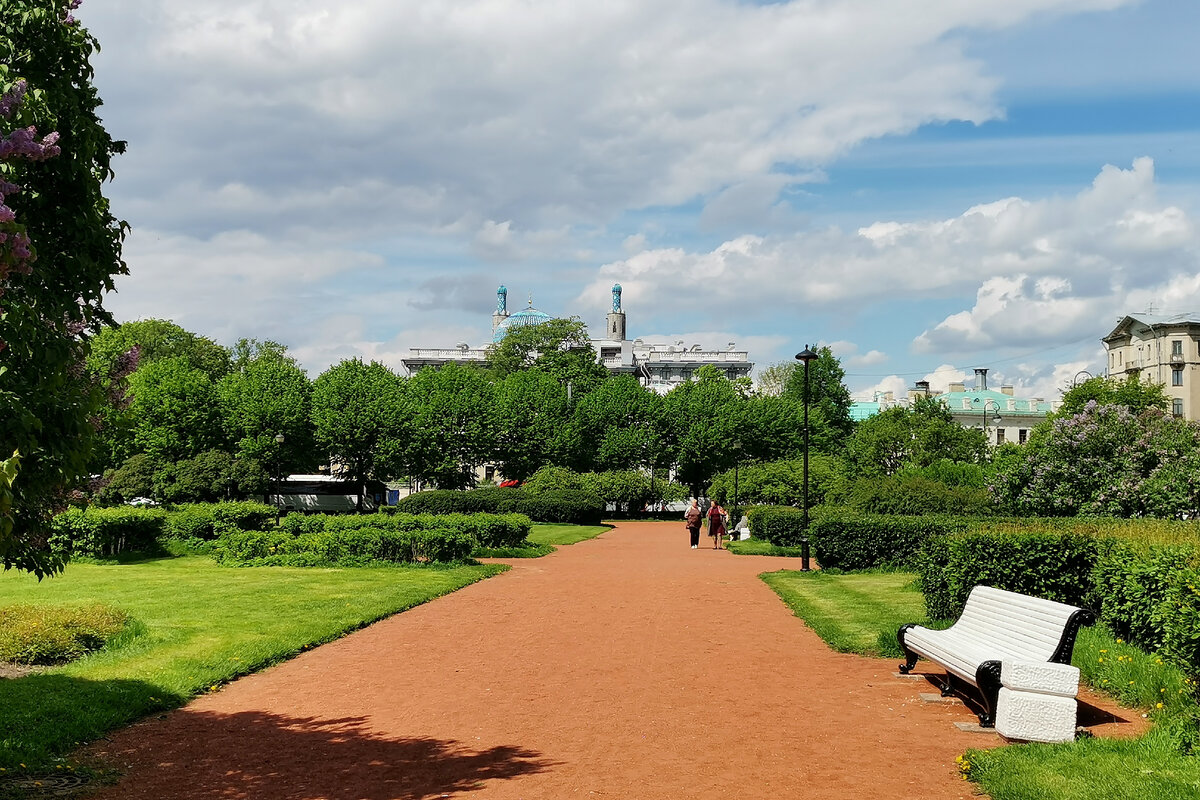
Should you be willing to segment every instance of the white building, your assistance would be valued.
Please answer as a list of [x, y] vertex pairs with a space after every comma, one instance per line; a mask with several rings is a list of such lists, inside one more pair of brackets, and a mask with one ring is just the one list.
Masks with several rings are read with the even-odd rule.
[[1107, 352], [1107, 370], [1110, 377], [1121, 379], [1134, 375], [1144, 382], [1162, 385], [1165, 393], [1171, 399], [1173, 415], [1194, 421], [1200, 419], [1200, 315], [1188, 314], [1165, 316], [1148, 314], [1126, 315], [1102, 341]]
[[[612, 288], [612, 306], [607, 315], [605, 337], [590, 340], [600, 362], [612, 372], [637, 375], [643, 385], [663, 394], [675, 386], [690, 379], [701, 366], [713, 366], [720, 370], [731, 380], [750, 375], [753, 365], [749, 360], [747, 351], [737, 349], [733, 342], [724, 350], [707, 350], [697, 343], [689, 346], [682, 342], [648, 342], [640, 338], [629, 341], [626, 332], [626, 316], [621, 303], [621, 288], [619, 284]], [[497, 305], [492, 317], [492, 342], [476, 347], [461, 343], [452, 348], [413, 348], [402, 363], [410, 374], [428, 366], [439, 367], [449, 362], [487, 364], [490, 348], [512, 328], [536, 325], [550, 320], [552, 316], [534, 308], [531, 299], [528, 308], [509, 315], [507, 308], [507, 288], [501, 285], [497, 291]]]

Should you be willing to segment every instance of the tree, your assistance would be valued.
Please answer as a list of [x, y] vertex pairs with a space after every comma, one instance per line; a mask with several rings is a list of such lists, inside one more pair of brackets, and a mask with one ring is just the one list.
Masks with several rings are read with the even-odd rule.
[[[855, 427], [849, 412], [851, 401], [850, 394], [844, 383], [844, 371], [829, 347], [825, 346], [817, 349], [818, 358], [809, 363], [809, 399], [810, 407], [820, 408], [828, 425], [843, 437], [848, 437]], [[793, 398], [798, 402], [804, 402], [804, 369], [802, 364], [796, 363], [787, 377], [783, 394]]]
[[731, 444], [738, 436], [738, 405], [742, 400], [733, 385], [719, 369], [705, 365], [697, 370], [692, 379], [673, 388], [663, 399], [665, 425], [668, 432], [667, 449], [679, 480], [691, 488], [693, 495], [699, 495], [715, 474], [733, 466], [735, 456]]
[[663, 400], [661, 396], [641, 386], [635, 376], [619, 375], [610, 378], [575, 404], [573, 420], [577, 436], [577, 449], [573, 461], [575, 468], [581, 471], [627, 470], [661, 465]]
[[210, 339], [188, 331], [168, 320], [148, 319], [123, 323], [115, 327], [104, 328], [92, 340], [87, 362], [89, 370], [97, 375], [107, 377], [124, 354], [136, 348], [140, 367], [163, 359], [182, 358], [189, 368], [203, 371], [214, 383], [229, 373], [231, 368], [231, 355], [229, 350]]
[[[234, 347], [233, 370], [221, 380], [217, 387], [225, 433], [234, 446], [239, 459], [248, 459], [270, 468], [273, 478], [312, 468], [315, 449], [312, 418], [312, 385], [305, 373], [286, 352], [286, 347], [273, 342], [259, 343], [243, 339]], [[284, 437], [282, 445], [275, 440], [280, 434]]]
[[586, 327], [578, 318], [552, 319], [540, 324], [509, 329], [500, 342], [494, 344], [488, 357], [495, 379], [502, 379], [516, 371], [533, 370], [549, 374], [565, 386], [571, 385], [574, 398], [585, 395], [604, 382], [608, 375], [607, 369], [597, 361], [597, 354], [589, 339]]
[[409, 460], [414, 475], [426, 480], [433, 480], [439, 488], [456, 489], [474, 485], [474, 469], [495, 456], [498, 430], [495, 389], [482, 370], [468, 365], [448, 364], [440, 369], [426, 368], [410, 379], [409, 386], [414, 406], [414, 424], [418, 434], [413, 440]]
[[[740, 445], [742, 461], [769, 461], [802, 457], [804, 436], [804, 405], [791, 396], [758, 396], [748, 398], [738, 405], [735, 441]], [[844, 445], [842, 432], [830, 425], [821, 406], [809, 408], [809, 442], [810, 452], [834, 453], [840, 451]]]
[[1099, 405], [1116, 405], [1124, 407], [1136, 414], [1147, 409], [1170, 410], [1171, 400], [1165, 393], [1163, 385], [1155, 383], [1141, 381], [1136, 374], [1131, 374], [1124, 380], [1096, 376], [1076, 385], [1064, 393], [1060, 406], [1050, 417], [1051, 419], [1068, 418], [1081, 414], [1091, 401]]
[[170, 463], [194, 457], [204, 451], [220, 448], [225, 443], [215, 385], [208, 374], [192, 367], [180, 356], [157, 361], [138, 369], [130, 378], [131, 403], [129, 413], [134, 422], [133, 444], [136, 452], [146, 453], [160, 463]]
[[534, 371], [517, 371], [497, 382], [494, 389], [494, 401], [496, 428], [494, 454], [505, 477], [524, 481], [544, 465], [563, 463], [572, 442], [567, 389], [551, 375]]
[[125, 148], [108, 135], [95, 112], [101, 102], [93, 85], [89, 57], [98, 44], [70, 15], [67, 0], [5, 0], [0, 18], [0, 202], [0, 331], [0, 441], [6, 453], [19, 449], [22, 469], [11, 487], [12, 532], [0, 537], [0, 554], [5, 568], [15, 567], [43, 575], [59, 571], [63, 559], [49, 548], [50, 517], [86, 478], [95, 418], [105, 399], [101, 388], [80, 369], [87, 353], [86, 332], [110, 320], [102, 305], [103, 294], [113, 288], [113, 276], [128, 272], [120, 257], [125, 225], [112, 217], [101, 183], [112, 177], [110, 158]]
[[403, 470], [405, 450], [410, 446], [412, 410], [405, 381], [379, 362], [363, 363], [360, 359], [343, 360], [319, 376], [313, 384], [312, 399], [312, 415], [316, 442], [328, 455], [332, 466], [339, 466], [346, 478], [359, 482], [357, 508], [361, 513], [363, 498], [362, 481], [370, 478], [389, 479]]
[[946, 406], [936, 398], [918, 398], [912, 407], [895, 406], [859, 423], [846, 445], [848, 473], [851, 477], [873, 477], [893, 475], [906, 465], [926, 466], [942, 459], [958, 462], [982, 463], [987, 457], [986, 438], [981, 430], [963, 428], [955, 422]]
[[758, 379], [758, 393], [763, 396], [778, 396], [783, 393], [792, 374], [797, 366], [797, 362], [781, 362], [771, 365], [761, 370]]

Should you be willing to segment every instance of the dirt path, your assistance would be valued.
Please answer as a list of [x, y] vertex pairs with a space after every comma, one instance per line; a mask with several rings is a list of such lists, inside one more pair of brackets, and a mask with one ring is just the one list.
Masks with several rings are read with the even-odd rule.
[[424, 605], [199, 699], [176, 713], [120, 731], [98, 752], [128, 770], [123, 782], [98, 796], [122, 800], [205, 798], [392, 800], [443, 797], [514, 798], [783, 798], [971, 797], [971, 785], [958, 778], [953, 758], [967, 748], [1000, 744], [996, 736], [959, 732], [952, 723], [975, 719], [962, 704], [922, 704], [917, 694], [931, 690], [925, 681], [895, 678], [895, 662], [831, 653], [756, 576], [759, 572], [798, 566], [795, 560], [736, 556], [708, 549], [690, 550], [679, 523], [631, 523], [543, 559], [515, 561], [513, 571]]

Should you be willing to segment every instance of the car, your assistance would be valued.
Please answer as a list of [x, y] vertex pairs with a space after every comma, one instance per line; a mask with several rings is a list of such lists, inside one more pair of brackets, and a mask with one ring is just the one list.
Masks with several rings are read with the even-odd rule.
[[161, 504], [151, 498], [145, 497], [138, 497], [131, 499], [128, 503], [128, 505], [139, 507], [157, 507]]

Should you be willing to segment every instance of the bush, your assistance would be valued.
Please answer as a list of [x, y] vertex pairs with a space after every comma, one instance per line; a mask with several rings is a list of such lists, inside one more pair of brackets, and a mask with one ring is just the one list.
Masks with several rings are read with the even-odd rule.
[[757, 539], [768, 541], [777, 546], [794, 546], [799, 544], [804, 534], [803, 525], [803, 515], [801, 510], [788, 506], [754, 506], [747, 510], [747, 516], [752, 536]]
[[225, 529], [247, 530], [258, 530], [266, 527], [276, 518], [277, 510], [272, 506], [251, 501], [239, 502], [230, 502], [185, 504], [177, 506], [167, 515], [166, 535], [177, 540], [214, 540]]
[[996, 503], [987, 489], [981, 486], [948, 484], [925, 475], [920, 468], [910, 468], [891, 476], [879, 478], [859, 478], [850, 485], [841, 500], [844, 504], [862, 512], [874, 514], [917, 516], [935, 514], [951, 514], [971, 516], [980, 516], [992, 513]]
[[[737, 471], [730, 469], [715, 477], [708, 490], [708, 495], [729, 508], [732, 504], [736, 487], [738, 503], [743, 506], [754, 504], [771, 505], [801, 504], [803, 495], [803, 459], [791, 459], [769, 462], [741, 464]], [[839, 458], [821, 453], [813, 453], [810, 458], [809, 481], [809, 493], [810, 507], [822, 503], [841, 481], [842, 464]]]
[[447, 529], [398, 530], [364, 527], [306, 533], [295, 536], [283, 531], [232, 531], [222, 536], [214, 546], [213, 555], [220, 564], [243, 566], [364, 566], [380, 563], [450, 562], [465, 560], [478, 543], [473, 536], [465, 532]]
[[458, 531], [473, 536], [484, 548], [520, 547], [531, 532], [532, 524], [529, 518], [520, 514], [452, 514], [438, 515], [430, 514], [378, 513], [370, 515], [312, 515], [290, 514], [281, 521], [280, 528], [291, 535], [314, 532], [371, 529], [394, 531], [415, 531], [441, 529]]
[[821, 509], [810, 523], [810, 536], [814, 555], [823, 568], [837, 568], [851, 570], [890, 567], [912, 568], [917, 564], [922, 547], [930, 538], [948, 533], [955, 529], [964, 527], [964, 523], [948, 518], [877, 515], [860, 513], [845, 509]]
[[157, 540], [164, 528], [166, 515], [162, 510], [122, 507], [109, 508], [69, 509], [57, 515], [53, 520], [50, 544], [54, 551], [67, 555], [80, 555], [94, 557], [111, 557], [124, 552], [153, 550], [157, 548]]
[[438, 490], [417, 493], [402, 499], [398, 505], [387, 509], [392, 513], [427, 514], [476, 513], [484, 512], [496, 514], [511, 513], [523, 514], [533, 521], [587, 525], [600, 524], [604, 509], [602, 501], [594, 495], [585, 491], [563, 489], [532, 493], [519, 489], [486, 488], [466, 491]]
[[82, 606], [41, 606], [19, 605], [0, 609], [0, 661], [42, 665], [57, 664], [72, 660], [103, 647], [110, 639], [125, 628], [129, 618], [123, 611], [101, 604]]

